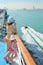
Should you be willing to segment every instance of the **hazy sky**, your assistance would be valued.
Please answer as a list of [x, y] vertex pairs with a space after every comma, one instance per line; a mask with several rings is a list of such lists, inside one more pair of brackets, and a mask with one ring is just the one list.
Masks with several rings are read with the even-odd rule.
[[32, 9], [34, 5], [36, 8], [41, 8], [42, 10], [43, 6], [43, 0], [0, 0], [0, 8], [4, 8], [5, 7], [9, 9], [19, 9], [23, 8]]

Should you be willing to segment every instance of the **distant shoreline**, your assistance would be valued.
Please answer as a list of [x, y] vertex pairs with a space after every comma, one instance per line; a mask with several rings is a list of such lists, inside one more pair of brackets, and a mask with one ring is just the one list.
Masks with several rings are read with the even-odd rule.
[[[41, 8], [37, 9], [28, 9], [24, 8], [20, 9], [10, 9], [6, 8], [6, 10], [29, 10], [27, 11], [32, 10], [43, 10], [43, 9], [39, 9]], [[2, 9], [1, 7], [0, 10]], [[3, 9], [5, 9], [4, 7]]]
[[10, 10], [25, 10], [23, 11], [28, 10], [26, 11], [35, 10], [43, 10], [43, 9], [7, 9]]

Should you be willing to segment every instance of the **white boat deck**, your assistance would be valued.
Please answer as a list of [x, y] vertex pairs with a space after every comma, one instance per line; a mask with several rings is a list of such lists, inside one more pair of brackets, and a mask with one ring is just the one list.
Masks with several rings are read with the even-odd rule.
[[[21, 28], [23, 35], [23, 39], [27, 41], [25, 42], [31, 43], [37, 45], [39, 45], [43, 50], [43, 35], [41, 34], [36, 33], [36, 31], [29, 27], [27, 28], [23, 27]], [[41, 38], [41, 36], [42, 36], [42, 37]]]

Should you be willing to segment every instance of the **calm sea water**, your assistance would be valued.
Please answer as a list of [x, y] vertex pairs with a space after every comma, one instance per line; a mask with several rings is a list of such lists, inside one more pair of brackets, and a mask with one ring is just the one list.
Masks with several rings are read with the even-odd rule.
[[14, 17], [16, 21], [17, 27], [17, 31], [20, 36], [21, 36], [21, 30], [20, 30], [22, 26], [27, 25], [31, 27], [37, 31], [41, 33], [43, 33], [43, 10], [8, 10], [8, 14]]

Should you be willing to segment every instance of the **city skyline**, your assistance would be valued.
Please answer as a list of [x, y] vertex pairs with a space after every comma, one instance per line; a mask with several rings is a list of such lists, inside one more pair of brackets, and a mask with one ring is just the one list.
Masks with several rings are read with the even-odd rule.
[[24, 8], [29, 9], [33, 9], [33, 5], [36, 9], [40, 8], [38, 9], [43, 9], [43, 0], [0, 0], [0, 8], [4, 8], [13, 9], [23, 9]]

